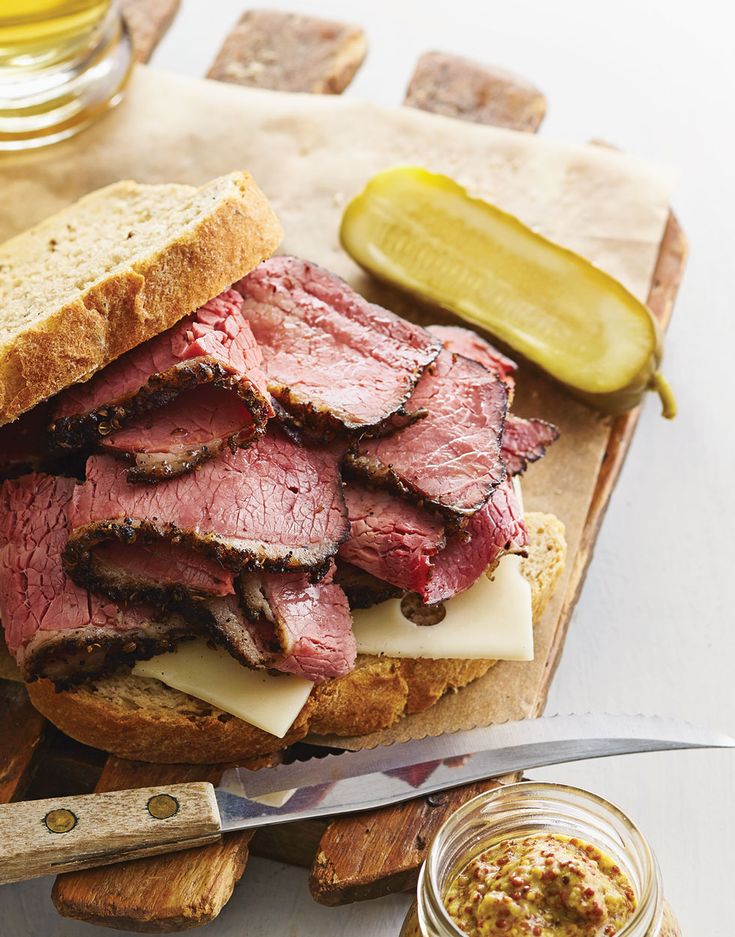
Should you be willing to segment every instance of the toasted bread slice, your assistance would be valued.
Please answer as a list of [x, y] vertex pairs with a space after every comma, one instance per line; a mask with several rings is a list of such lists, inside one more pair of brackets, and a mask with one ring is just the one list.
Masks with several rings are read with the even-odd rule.
[[282, 237], [280, 223], [248, 173], [232, 173], [197, 189], [186, 185], [143, 185], [125, 180], [94, 192], [33, 228], [0, 245], [0, 426], [11, 421], [38, 403], [75, 382], [82, 381], [126, 351], [166, 329], [236, 281], [275, 251]]
[[[33, 704], [62, 731], [87, 744], [131, 759], [164, 763], [202, 763], [238, 761], [280, 749], [309, 734], [361, 735], [386, 728], [406, 714], [422, 711], [435, 703], [446, 691], [459, 688], [484, 675], [495, 662], [486, 660], [413, 660], [360, 656], [354, 672], [316, 687], [286, 738], [278, 739], [212, 706], [151, 679], [119, 674], [58, 694], [47, 680], [27, 685]], [[534, 622], [540, 620], [564, 568], [566, 548], [563, 525], [554, 515], [531, 513], [526, 516], [530, 544], [521, 569], [532, 587]]]

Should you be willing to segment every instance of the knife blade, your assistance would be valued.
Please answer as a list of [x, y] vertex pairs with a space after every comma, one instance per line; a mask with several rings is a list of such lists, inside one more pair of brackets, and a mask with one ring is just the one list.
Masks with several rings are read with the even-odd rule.
[[624, 754], [677, 749], [735, 747], [735, 738], [675, 720], [643, 715], [577, 714], [516, 721], [319, 758], [252, 771], [240, 768], [227, 770], [216, 792], [223, 830], [242, 829], [374, 809], [459, 786], [523, 770], [562, 763]]
[[227, 770], [217, 791], [208, 783], [196, 782], [0, 805], [0, 885], [47, 874], [92, 867], [216, 842], [224, 832], [319, 817], [331, 816], [382, 807], [508, 773], [565, 762], [637, 752], [690, 748], [735, 748], [735, 738], [682, 722], [656, 717], [593, 714], [549, 717], [501, 724], [252, 771], [239, 768]]

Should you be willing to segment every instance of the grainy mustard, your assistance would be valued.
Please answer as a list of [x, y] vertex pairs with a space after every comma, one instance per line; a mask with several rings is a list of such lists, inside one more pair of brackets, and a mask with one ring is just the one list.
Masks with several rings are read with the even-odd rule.
[[444, 900], [446, 909], [461, 930], [472, 937], [614, 937], [635, 912], [636, 900], [630, 881], [617, 865], [594, 846], [575, 838], [547, 834], [505, 840], [486, 850], [470, 861], [450, 884]]

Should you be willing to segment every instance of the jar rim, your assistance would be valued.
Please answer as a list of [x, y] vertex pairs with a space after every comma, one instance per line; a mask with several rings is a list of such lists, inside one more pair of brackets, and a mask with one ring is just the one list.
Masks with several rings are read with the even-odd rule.
[[597, 794], [575, 786], [543, 781], [520, 781], [501, 786], [479, 794], [458, 808], [443, 824], [431, 845], [419, 881], [419, 890], [427, 888], [431, 897], [434, 915], [438, 915], [447, 934], [453, 937], [466, 937], [466, 933], [459, 929], [445, 907], [443, 897], [438, 890], [439, 873], [438, 866], [445, 843], [444, 838], [457, 824], [483, 804], [522, 792], [527, 796], [564, 795], [588, 801], [601, 808], [619, 822], [630, 837], [640, 857], [644, 874], [634, 913], [615, 937], [642, 937], [661, 912], [661, 890], [660, 873], [656, 859], [647, 840], [637, 825], [620, 807]]

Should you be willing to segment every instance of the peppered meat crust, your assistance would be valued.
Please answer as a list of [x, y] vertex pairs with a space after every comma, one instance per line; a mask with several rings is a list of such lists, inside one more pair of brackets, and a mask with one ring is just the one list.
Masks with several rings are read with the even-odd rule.
[[[239, 294], [230, 288], [165, 332], [125, 354], [86, 383], [73, 386], [60, 395], [49, 431], [52, 451], [63, 452], [107, 449], [133, 463], [127, 475], [131, 482], [155, 482], [188, 472], [226, 446], [245, 446], [262, 434], [273, 412], [262, 366], [262, 354], [241, 311], [243, 301]], [[211, 393], [212, 388], [239, 401], [233, 416]], [[185, 397], [186, 404], [176, 409], [176, 401]]]
[[361, 440], [356, 450], [347, 456], [346, 468], [350, 474], [439, 512], [449, 521], [459, 525], [481, 508], [505, 477], [505, 468], [501, 454], [501, 445], [508, 404], [507, 387], [501, 379], [476, 362], [444, 350], [423, 375], [407, 405], [409, 412], [415, 409], [428, 411], [428, 415], [389, 436]]
[[269, 259], [234, 286], [244, 297], [243, 312], [262, 351], [269, 391], [302, 433], [316, 439], [329, 439], [341, 434], [360, 434], [378, 426], [402, 410], [425, 369], [438, 355], [442, 343], [425, 329], [365, 300], [341, 279], [314, 264], [293, 257], [281, 256]]
[[199, 471], [152, 486], [134, 486], [127, 483], [124, 466], [108, 455], [92, 456], [87, 463], [87, 481], [75, 489], [70, 511], [71, 534], [64, 550], [64, 567], [75, 582], [118, 601], [134, 599], [162, 604], [179, 601], [192, 595], [177, 583], [147, 580], [139, 574], [131, 581], [98, 561], [94, 549], [100, 544], [168, 541], [206, 555], [233, 572], [263, 568], [271, 572], [314, 571], [318, 573], [348, 535], [349, 527], [339, 468], [342, 450], [337, 444], [301, 447], [275, 427], [248, 449], [224, 453], [200, 467]]

